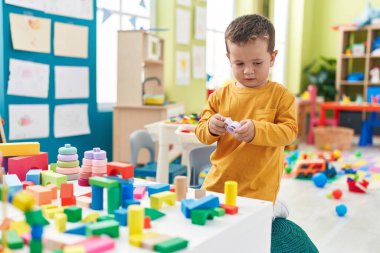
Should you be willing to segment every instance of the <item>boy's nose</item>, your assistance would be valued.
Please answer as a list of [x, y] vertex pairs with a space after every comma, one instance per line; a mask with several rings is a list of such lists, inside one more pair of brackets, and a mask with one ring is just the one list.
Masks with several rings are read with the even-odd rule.
[[250, 67], [245, 67], [244, 72], [244, 74], [254, 74], [254, 70], [252, 66], [248, 66]]

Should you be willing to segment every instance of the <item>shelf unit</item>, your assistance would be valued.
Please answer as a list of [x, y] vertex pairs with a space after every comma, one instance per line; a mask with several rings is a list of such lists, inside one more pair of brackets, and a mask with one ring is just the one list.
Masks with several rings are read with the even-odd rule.
[[[376, 37], [380, 37], [380, 24], [375, 25], [368, 25], [361, 29], [359, 29], [352, 27], [341, 27], [339, 30], [339, 40], [336, 76], [337, 101], [341, 99], [343, 94], [348, 95], [354, 102], [357, 94], [362, 95], [364, 101], [367, 101], [367, 92], [369, 87], [380, 87], [380, 82], [374, 83], [371, 82], [370, 70], [376, 66], [380, 66], [380, 55], [372, 55], [373, 50], [372, 45], [373, 42]], [[346, 48], [354, 43], [365, 43], [365, 54], [351, 55], [346, 54]], [[355, 81], [355, 82], [347, 80], [348, 75], [353, 72], [362, 72], [364, 75], [364, 81]]]

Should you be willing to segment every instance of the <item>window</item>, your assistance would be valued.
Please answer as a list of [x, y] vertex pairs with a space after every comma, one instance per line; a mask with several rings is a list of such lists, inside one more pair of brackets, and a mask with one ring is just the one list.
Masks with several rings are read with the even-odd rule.
[[274, 0], [274, 25], [276, 32], [276, 38], [275, 42], [277, 51], [278, 49], [278, 54], [274, 65], [272, 71], [271, 80], [275, 81], [285, 85], [286, 77], [286, 54], [287, 44], [288, 22], [288, 18], [289, 0]]
[[151, 25], [152, 10], [151, 5], [154, 0], [97, 0], [98, 9], [97, 10], [97, 103], [102, 104], [110, 103], [112, 104], [116, 103], [117, 91], [117, 31], [120, 30], [143, 29], [150, 29]]
[[206, 86], [211, 89], [222, 86], [224, 82], [231, 79], [231, 71], [229, 62], [226, 56], [226, 51], [224, 39], [224, 33], [229, 23], [233, 20], [234, 14], [234, 0], [224, 0], [222, 5], [219, 0], [207, 0], [207, 27], [206, 50], [206, 68], [207, 74], [211, 77]]

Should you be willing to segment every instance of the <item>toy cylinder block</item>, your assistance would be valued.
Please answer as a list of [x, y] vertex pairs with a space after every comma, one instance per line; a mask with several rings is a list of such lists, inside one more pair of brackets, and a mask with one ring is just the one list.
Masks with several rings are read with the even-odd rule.
[[92, 189], [91, 208], [95, 210], [103, 210], [103, 188], [95, 185], [91, 185]]
[[122, 197], [121, 199], [122, 201], [123, 204], [125, 200], [130, 200], [134, 198], [134, 192], [133, 185], [131, 184], [123, 184], [121, 185]]
[[66, 230], [67, 216], [66, 214], [62, 213], [56, 213], [54, 217], [54, 223], [56, 227], [56, 229], [60, 232], [64, 232]]
[[224, 188], [225, 198], [225, 202], [228, 206], [229, 205], [235, 206], [236, 204], [237, 188], [238, 188], [237, 183], [236, 181], [226, 181], [225, 184]]
[[174, 178], [175, 184], [175, 189], [176, 197], [177, 201], [181, 201], [182, 199], [186, 198], [187, 190], [187, 177], [183, 176], [177, 176]]
[[128, 208], [128, 218], [129, 234], [130, 236], [137, 235], [141, 235], [144, 227], [144, 222], [145, 212], [144, 207], [143, 207], [139, 205], [130, 205]]

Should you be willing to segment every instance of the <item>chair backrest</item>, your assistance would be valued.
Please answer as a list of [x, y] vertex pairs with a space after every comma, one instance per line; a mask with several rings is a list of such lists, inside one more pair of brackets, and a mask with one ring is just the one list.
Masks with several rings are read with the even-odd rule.
[[312, 84], [311, 83], [308, 87], [309, 96], [310, 102], [310, 118], [315, 118], [316, 116], [316, 103], [317, 93], [317, 89], [316, 85]]
[[211, 145], [209, 146], [205, 146], [199, 147], [192, 149], [189, 153], [189, 165], [191, 169], [191, 172], [190, 185], [194, 186], [195, 184], [196, 186], [200, 183], [198, 181], [200, 172], [205, 169], [211, 167], [210, 157], [211, 155], [214, 151], [216, 147], [215, 145]]
[[145, 148], [149, 151], [150, 157], [150, 162], [154, 162], [155, 158], [155, 144], [152, 139], [151, 135], [145, 130], [140, 129], [135, 131], [130, 134], [131, 155], [131, 163], [135, 166], [137, 165], [137, 161], [139, 152], [141, 149]]

